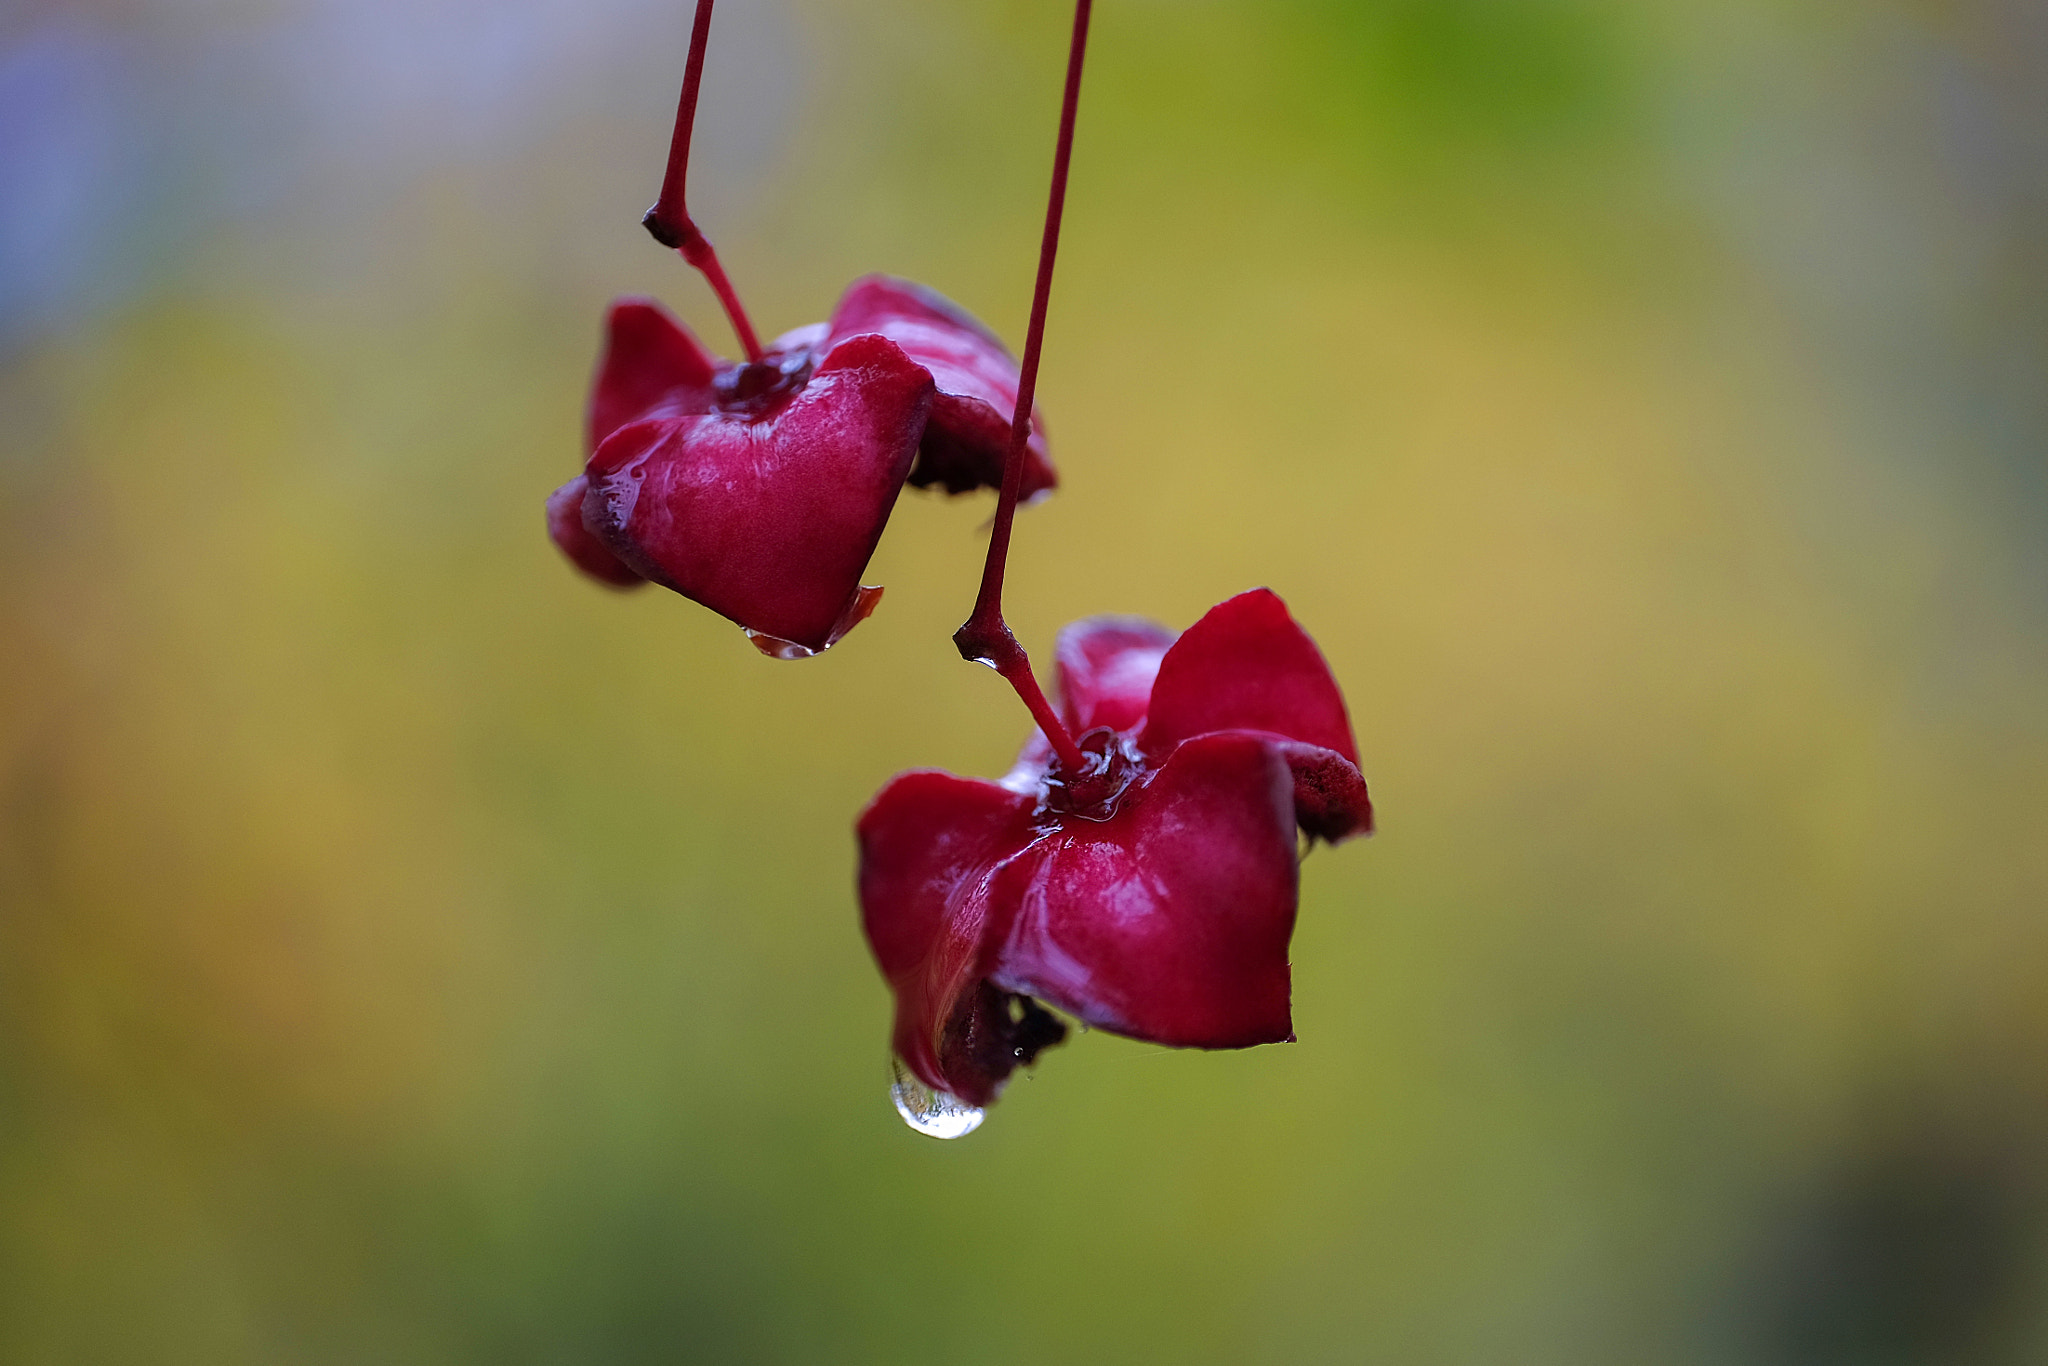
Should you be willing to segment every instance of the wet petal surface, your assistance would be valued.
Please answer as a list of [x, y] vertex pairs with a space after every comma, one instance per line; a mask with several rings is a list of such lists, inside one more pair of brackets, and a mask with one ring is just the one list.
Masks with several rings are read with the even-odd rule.
[[932, 379], [891, 342], [865, 335], [839, 344], [801, 387], [751, 400], [744, 394], [721, 410], [635, 422], [611, 434], [589, 461], [584, 523], [624, 564], [754, 631], [814, 651], [826, 648], [859, 599], [860, 579], [908, 472], [931, 400]]
[[[933, 375], [937, 393], [909, 482], [918, 487], [940, 486], [952, 494], [1000, 486], [1019, 385], [1018, 364], [1000, 340], [969, 313], [935, 291], [903, 279], [875, 274], [856, 281], [841, 299], [829, 324], [834, 341], [863, 333], [885, 335]], [[1026, 501], [1054, 487], [1058, 480], [1049, 461], [1042, 417], [1034, 407], [1021, 493]]]
[[642, 576], [620, 561], [603, 542], [589, 532], [583, 521], [583, 507], [588, 485], [586, 477], [580, 474], [551, 494], [546, 505], [547, 524], [550, 536], [560, 550], [583, 572], [597, 580], [621, 588], [637, 587], [647, 581]]
[[1266, 589], [1253, 589], [1220, 603], [1181, 635], [1161, 661], [1140, 743], [1146, 753], [1162, 756], [1191, 736], [1222, 730], [1257, 730], [1333, 751], [1356, 765], [1358, 754], [1342, 695], [1318, 647], [1293, 619], [1279, 597]]
[[1291, 774], [1272, 744], [1254, 735], [1203, 736], [1182, 745], [1150, 782], [1125, 794], [1113, 816], [1103, 822], [1067, 821], [1001, 870], [994, 904], [1009, 925], [992, 972], [994, 983], [1114, 1032], [1167, 1045], [1215, 1048], [1241, 1047], [1291, 1038], [1287, 946], [1295, 918], [1298, 873]]
[[995, 872], [1002, 861], [1032, 840], [1032, 799], [991, 783], [934, 771], [899, 774], [872, 802], [856, 826], [861, 852], [859, 887], [864, 931], [897, 1000], [892, 1041], [897, 1056], [925, 1083], [978, 1106], [992, 1100], [1013, 1068], [1065, 1033], [1059, 1029], [1047, 1038], [1043, 1023], [1015, 1018], [1008, 998], [986, 980], [985, 950]]
[[586, 453], [595, 451], [610, 434], [628, 423], [662, 413], [707, 412], [713, 405], [713, 379], [721, 364], [687, 329], [654, 300], [628, 297], [615, 300], [607, 314], [604, 345], [588, 408]]
[[1074, 622], [1061, 631], [1056, 646], [1056, 673], [1062, 718], [1076, 735], [1102, 725], [1125, 731], [1143, 722], [1161, 660], [1175, 639], [1175, 632], [1142, 617], [1105, 615]]

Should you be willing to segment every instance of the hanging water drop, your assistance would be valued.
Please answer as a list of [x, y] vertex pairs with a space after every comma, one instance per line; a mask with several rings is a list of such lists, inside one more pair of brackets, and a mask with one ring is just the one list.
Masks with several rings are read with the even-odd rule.
[[955, 1139], [973, 1132], [984, 1120], [985, 1112], [982, 1108], [970, 1105], [949, 1093], [932, 1088], [921, 1081], [898, 1059], [892, 1059], [892, 1082], [889, 1094], [896, 1109], [907, 1125], [921, 1134], [940, 1139]]
[[745, 637], [762, 653], [777, 660], [798, 660], [814, 657], [819, 651], [766, 633], [742, 627]]
[[867, 618], [875, 609], [885, 590], [880, 586], [860, 585], [822, 645], [813, 648], [749, 627], [741, 626], [745, 637], [763, 654], [779, 660], [796, 660], [812, 658], [828, 649], [856, 625]]

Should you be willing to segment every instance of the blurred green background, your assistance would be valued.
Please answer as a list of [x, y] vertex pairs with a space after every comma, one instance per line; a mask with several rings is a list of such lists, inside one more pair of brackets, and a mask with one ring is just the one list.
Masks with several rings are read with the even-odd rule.
[[[1026, 727], [1021, 709], [947, 642], [970, 602], [989, 502], [905, 495], [869, 577], [890, 589], [879, 614], [821, 660], [781, 665], [672, 594], [610, 595], [570, 572], [541, 533], [541, 499], [576, 468], [580, 409], [606, 299], [651, 291], [729, 348], [709, 292], [637, 226], [658, 181], [689, 22], [687, 0], [16, 0], [0, 21], [0, 1352], [5, 1363], [1174, 1362], [1945, 1364], [2040, 1362], [2048, 1340], [2048, 17], [2034, 0], [1105, 0], [1099, 8], [1041, 392], [1065, 486], [1020, 520], [1009, 615], [1041, 659], [1063, 621], [1112, 610], [1184, 625], [1227, 594], [1268, 583], [1318, 638], [1347, 690], [1382, 822], [1377, 838], [1309, 857], [1294, 948], [1297, 1044], [1236, 1054], [1170, 1053], [1093, 1033], [1051, 1052], [962, 1143], [911, 1134], [887, 1103], [887, 997], [856, 926], [851, 818], [898, 768], [1001, 773]], [[726, 0], [715, 21], [692, 200], [766, 333], [819, 319], [854, 275], [886, 269], [924, 280], [1022, 338], [1069, 11], [1055, 0]]]

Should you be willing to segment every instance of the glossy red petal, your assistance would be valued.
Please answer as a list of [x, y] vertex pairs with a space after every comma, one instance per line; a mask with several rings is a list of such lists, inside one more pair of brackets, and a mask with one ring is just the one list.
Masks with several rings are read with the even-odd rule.
[[713, 401], [713, 378], [720, 364], [687, 329], [651, 298], [622, 298], [613, 303], [606, 319], [606, 338], [587, 412], [587, 451], [594, 451], [614, 430], [650, 416], [709, 411]]
[[754, 631], [814, 651], [827, 647], [859, 601], [860, 580], [909, 469], [932, 396], [932, 379], [892, 342], [864, 335], [838, 344], [803, 387], [770, 412], [713, 412], [632, 423], [609, 436], [589, 462], [584, 522], [626, 565]]
[[1056, 646], [1056, 666], [1061, 716], [1076, 736], [1101, 725], [1128, 731], [1143, 721], [1161, 660], [1175, 639], [1175, 632], [1141, 617], [1105, 615], [1078, 620], [1061, 630]]
[[859, 891], [867, 939], [897, 1000], [892, 1038], [896, 1053], [922, 1081], [975, 1105], [991, 1102], [1014, 1066], [1059, 1036], [1046, 1038], [1038, 1021], [1029, 1036], [1020, 1034], [1008, 998], [986, 981], [984, 941], [990, 931], [990, 892], [999, 863], [1029, 843], [1034, 801], [995, 784], [931, 770], [899, 774], [871, 803], [856, 826], [860, 849]]
[[1106, 1030], [1166, 1045], [1212, 1048], [1243, 1047], [1291, 1038], [1287, 947], [1296, 914], [1298, 871], [1291, 773], [1275, 745], [1256, 735], [1210, 735], [1185, 742], [1149, 782], [1125, 793], [1113, 816], [1098, 823], [1071, 818], [999, 871], [992, 905], [1009, 926], [990, 975], [998, 987], [1033, 997]]
[[[956, 304], [924, 286], [893, 277], [876, 275], [857, 280], [840, 300], [829, 325], [833, 340], [869, 332], [886, 336], [932, 374], [937, 390], [918, 458], [908, 480], [917, 487], [940, 486], [952, 494], [1000, 486], [1019, 385], [1018, 364], [996, 336]], [[1042, 417], [1034, 406], [1021, 495], [1026, 501], [1054, 487], [1058, 479], [1049, 461]]]
[[641, 576], [622, 562], [599, 540], [588, 531], [583, 522], [583, 506], [587, 485], [586, 476], [579, 475], [551, 494], [546, 504], [549, 535], [560, 550], [583, 572], [604, 583], [621, 588], [636, 587], [646, 582]]
[[1356, 766], [1358, 754], [1341, 692], [1315, 642], [1295, 623], [1281, 600], [1268, 589], [1254, 589], [1219, 604], [1185, 632], [1166, 653], [1159, 668], [1140, 745], [1148, 754], [1163, 757], [1192, 736], [1223, 730], [1256, 730], [1336, 752]]

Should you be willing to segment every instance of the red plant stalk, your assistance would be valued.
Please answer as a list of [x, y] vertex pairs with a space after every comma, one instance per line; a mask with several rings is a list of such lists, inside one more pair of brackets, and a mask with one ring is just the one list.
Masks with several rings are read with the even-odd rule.
[[643, 225], [658, 242], [679, 252], [689, 264], [702, 273], [716, 293], [750, 362], [758, 362], [764, 356], [754, 329], [711, 244], [691, 218], [686, 205], [686, 178], [696, 109], [714, 0], [698, 0], [674, 133], [663, 183], [657, 200], [643, 218]]
[[[1002, 610], [1002, 591], [1015, 514], [1020, 495], [1047, 310], [1065, 198], [1092, 0], [1076, 0], [1058, 137], [1033, 299], [1001, 489], [979, 592], [971, 616], [952, 637], [963, 658], [990, 665], [1013, 687], [1054, 749], [1063, 768], [1077, 776], [1087, 769], [1086, 759], [1035, 680], [1027, 654], [1005, 622]], [[701, 0], [699, 25], [703, 23], [711, 0]]]

